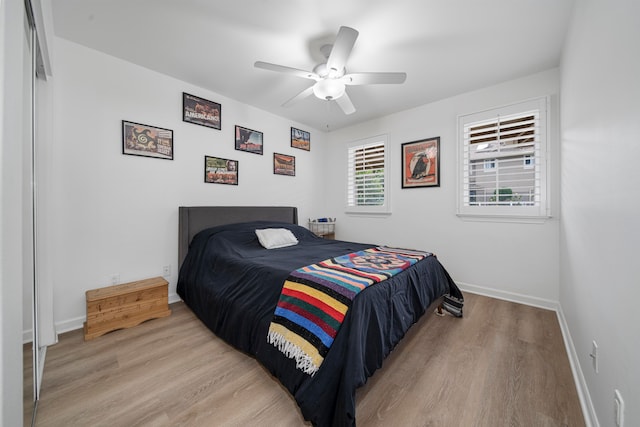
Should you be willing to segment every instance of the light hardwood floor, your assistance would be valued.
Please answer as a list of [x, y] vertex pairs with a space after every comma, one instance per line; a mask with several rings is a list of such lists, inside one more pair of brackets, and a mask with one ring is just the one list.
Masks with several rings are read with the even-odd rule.
[[[364, 387], [357, 390], [357, 424], [361, 426], [584, 426], [584, 421], [555, 312], [466, 293], [465, 318], [437, 317], [431, 311], [416, 324]], [[210, 333], [183, 303], [171, 304], [173, 314], [169, 317], [150, 321], [130, 329], [117, 331], [85, 343], [80, 330], [61, 335], [59, 343], [48, 349], [36, 426], [307, 426], [291, 395], [252, 358], [232, 348]]]

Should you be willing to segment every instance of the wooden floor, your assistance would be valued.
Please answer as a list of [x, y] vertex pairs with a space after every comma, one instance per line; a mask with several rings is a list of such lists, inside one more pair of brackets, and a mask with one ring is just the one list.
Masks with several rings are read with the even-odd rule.
[[[557, 318], [554, 312], [466, 293], [465, 318], [437, 317], [431, 311], [416, 324], [366, 385], [357, 391], [357, 425], [365, 426], [584, 426], [583, 418]], [[48, 349], [36, 426], [307, 426], [291, 395], [253, 359], [235, 350], [210, 333], [183, 303], [172, 304], [173, 315], [150, 321], [130, 329], [117, 331], [85, 343], [80, 330], [61, 335], [59, 343]]]

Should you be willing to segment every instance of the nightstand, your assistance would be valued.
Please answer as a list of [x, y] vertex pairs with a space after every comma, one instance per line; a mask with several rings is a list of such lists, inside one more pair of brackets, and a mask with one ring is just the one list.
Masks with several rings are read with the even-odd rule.
[[318, 236], [327, 239], [335, 239], [335, 226], [336, 222], [335, 218], [321, 218], [319, 219], [309, 220], [308, 224], [309, 226], [309, 230]]

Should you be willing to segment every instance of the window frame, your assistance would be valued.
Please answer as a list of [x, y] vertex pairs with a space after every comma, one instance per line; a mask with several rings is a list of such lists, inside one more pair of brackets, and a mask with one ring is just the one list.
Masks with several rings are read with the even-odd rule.
[[[389, 178], [390, 174], [391, 156], [389, 147], [387, 134], [383, 134], [358, 140], [345, 144], [346, 172], [347, 173], [345, 191], [345, 214], [376, 215], [388, 215], [391, 213], [390, 192]], [[350, 152], [354, 149], [375, 145], [381, 144], [384, 149], [384, 166], [383, 171], [384, 175], [383, 179], [384, 185], [383, 195], [384, 199], [382, 205], [350, 205], [349, 199], [351, 190], [350, 176], [352, 172], [350, 164]]]
[[[457, 165], [458, 169], [457, 204], [456, 214], [463, 219], [467, 219], [508, 221], [512, 220], [521, 221], [543, 221], [550, 216], [549, 180], [550, 130], [549, 118], [550, 114], [550, 96], [543, 96], [477, 112], [458, 115], [457, 138], [458, 160]], [[503, 116], [526, 113], [534, 110], [538, 111], [539, 140], [531, 164], [525, 167], [533, 169], [539, 184], [540, 198], [538, 206], [515, 206], [469, 205], [465, 195], [466, 174], [470, 165], [465, 138], [465, 126], [489, 120]], [[487, 172], [486, 165], [482, 169]], [[523, 154], [523, 166], [525, 158]], [[472, 194], [470, 190], [469, 199]]]

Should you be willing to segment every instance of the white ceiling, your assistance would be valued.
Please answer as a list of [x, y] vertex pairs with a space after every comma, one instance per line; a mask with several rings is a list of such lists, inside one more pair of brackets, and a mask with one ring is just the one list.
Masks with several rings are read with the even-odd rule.
[[[187, 0], [52, 0], [55, 35], [154, 70], [320, 130], [333, 130], [558, 66], [574, 0]], [[348, 86], [347, 91], [357, 110], [353, 115], [345, 116], [335, 102], [323, 101], [312, 96], [287, 109], [280, 105], [315, 82], [298, 77], [254, 68], [253, 63], [258, 60], [309, 70], [321, 61], [319, 46], [332, 42], [341, 26], [350, 26], [360, 32], [347, 65], [347, 72], [407, 72], [406, 82], [401, 85]]]

